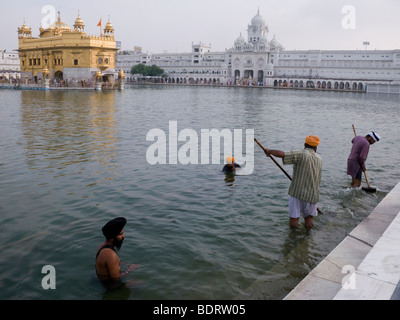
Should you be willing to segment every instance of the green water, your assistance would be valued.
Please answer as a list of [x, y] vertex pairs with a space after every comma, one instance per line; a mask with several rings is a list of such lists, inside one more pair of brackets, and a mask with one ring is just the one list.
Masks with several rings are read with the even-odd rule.
[[[234, 88], [137, 86], [121, 92], [0, 90], [0, 221], [2, 228], [0, 239], [0, 299], [281, 299], [301, 281], [383, 198], [400, 181], [400, 173], [397, 166], [400, 155], [398, 139], [400, 131], [399, 96], [344, 93]], [[323, 159], [323, 175], [319, 208], [325, 213], [315, 219], [315, 228], [308, 232], [302, 227], [298, 230], [290, 230], [288, 224], [288, 178], [254, 145], [254, 172], [250, 175], [227, 176], [222, 173], [223, 155], [220, 164], [184, 164], [149, 165], [145, 154], [153, 142], [146, 141], [147, 132], [156, 128], [168, 133], [170, 121], [176, 121], [179, 131], [189, 127], [200, 135], [202, 129], [254, 130], [255, 137], [266, 147], [285, 150], [302, 148], [306, 134], [314, 134], [322, 138], [318, 151]], [[128, 221], [125, 231], [125, 241], [119, 254], [122, 262], [140, 264], [141, 268], [128, 275], [126, 287], [111, 291], [105, 290], [94, 277], [94, 262], [96, 249], [103, 240], [101, 228], [109, 219], [124, 215]], [[352, 123], [361, 135], [373, 130], [381, 135], [382, 141], [372, 146], [367, 162], [368, 178], [378, 192], [373, 195], [349, 188], [350, 177], [346, 176], [346, 161], [351, 147]], [[41, 271], [44, 265], [53, 265], [56, 271], [56, 290], [44, 290], [41, 285], [44, 275]]]

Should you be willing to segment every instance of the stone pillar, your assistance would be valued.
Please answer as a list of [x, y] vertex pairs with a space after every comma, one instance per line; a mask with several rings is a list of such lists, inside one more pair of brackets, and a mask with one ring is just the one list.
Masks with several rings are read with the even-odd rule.
[[119, 71], [118, 78], [118, 89], [120, 90], [124, 90], [125, 79], [125, 75], [122, 69]]
[[43, 76], [43, 82], [44, 88], [45, 90], [49, 90], [50, 88], [50, 82], [49, 75], [50, 73], [47, 67], [43, 70], [42, 74]]
[[100, 91], [102, 90], [102, 74], [100, 70], [96, 73], [96, 79], [95, 90]]

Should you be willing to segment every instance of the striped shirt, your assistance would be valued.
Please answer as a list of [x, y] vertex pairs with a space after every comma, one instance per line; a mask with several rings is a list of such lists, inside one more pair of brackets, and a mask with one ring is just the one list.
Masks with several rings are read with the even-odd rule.
[[283, 165], [293, 164], [293, 177], [292, 182], [289, 188], [289, 195], [304, 201], [316, 204], [319, 199], [319, 189], [322, 173], [322, 159], [312, 148], [306, 148], [302, 151], [297, 151], [285, 152], [285, 156], [283, 159]]

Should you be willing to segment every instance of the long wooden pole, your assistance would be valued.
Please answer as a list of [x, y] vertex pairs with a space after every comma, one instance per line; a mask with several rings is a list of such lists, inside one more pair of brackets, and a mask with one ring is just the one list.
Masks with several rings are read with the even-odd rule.
[[[271, 156], [268, 156], [281, 170], [289, 179], [290, 180], [292, 181], [292, 177], [284, 170], [282, 166], [280, 166], [278, 162], [270, 155]], [[264, 151], [265, 153], [265, 149], [257, 139], [256, 138], [254, 139], [255, 141]]]

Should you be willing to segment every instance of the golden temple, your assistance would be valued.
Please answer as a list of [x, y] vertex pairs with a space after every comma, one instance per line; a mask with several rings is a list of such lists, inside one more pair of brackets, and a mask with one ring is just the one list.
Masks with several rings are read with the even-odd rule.
[[40, 27], [40, 33], [39, 37], [32, 37], [32, 29], [28, 28], [25, 22], [18, 30], [19, 51], [21, 72], [21, 79], [28, 79], [33, 82], [37, 82], [48, 76], [51, 81], [94, 81], [100, 74], [103, 78], [103, 81], [113, 81], [119, 76], [115, 70], [116, 54], [117, 49], [114, 34], [114, 28], [110, 20], [106, 25], [102, 34], [98, 36], [87, 35], [84, 30], [85, 26], [79, 12], [72, 29], [65, 23], [61, 21], [60, 11], [57, 20], [46, 28]]

